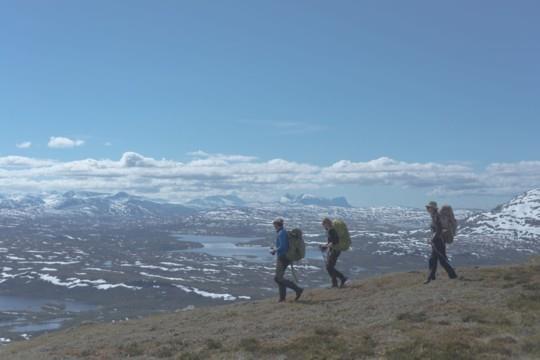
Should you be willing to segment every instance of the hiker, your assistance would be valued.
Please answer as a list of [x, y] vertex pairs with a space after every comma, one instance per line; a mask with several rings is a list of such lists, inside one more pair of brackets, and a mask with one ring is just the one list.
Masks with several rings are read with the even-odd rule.
[[442, 237], [443, 229], [438, 209], [438, 205], [435, 201], [431, 201], [426, 205], [426, 209], [431, 216], [432, 219], [431, 226], [432, 235], [430, 243], [432, 248], [432, 252], [429, 261], [429, 268], [430, 272], [426, 281], [425, 280], [425, 285], [436, 279], [437, 264], [440, 262], [442, 267], [445, 269], [450, 279], [454, 279], [457, 278], [457, 274], [450, 264], [446, 255], [446, 244]]
[[327, 244], [319, 246], [322, 251], [327, 251], [326, 262], [326, 267], [327, 271], [331, 278], [332, 284], [332, 288], [338, 287], [338, 283], [337, 279], [340, 278], [340, 283], [339, 287], [344, 287], [348, 279], [340, 272], [335, 268], [338, 259], [341, 253], [341, 251], [337, 248], [340, 240], [338, 233], [334, 227], [332, 220], [328, 218], [323, 218], [322, 225], [325, 229], [327, 233]]
[[296, 294], [295, 301], [299, 299], [302, 294], [303, 289], [294, 283], [294, 282], [284, 278], [285, 271], [291, 262], [287, 259], [286, 255], [289, 248], [288, 234], [284, 227], [284, 221], [282, 218], [278, 218], [273, 221], [273, 225], [277, 233], [276, 246], [271, 251], [272, 256], [277, 254], [276, 266], [276, 270], [274, 279], [279, 288], [279, 302], [284, 302], [286, 298], [286, 289], [289, 288], [295, 291]]

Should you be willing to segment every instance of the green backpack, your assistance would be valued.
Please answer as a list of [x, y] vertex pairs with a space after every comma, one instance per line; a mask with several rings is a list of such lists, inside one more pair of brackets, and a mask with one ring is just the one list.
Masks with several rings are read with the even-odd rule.
[[339, 238], [339, 242], [338, 242], [337, 246], [335, 246], [336, 249], [342, 251], [346, 251], [350, 248], [351, 244], [351, 239], [346, 223], [342, 220], [337, 219], [333, 221], [333, 226], [337, 233]]
[[287, 232], [289, 244], [289, 248], [286, 254], [287, 259], [292, 262], [293, 261], [299, 261], [305, 257], [305, 244], [302, 235], [302, 231], [299, 229], [294, 229]]

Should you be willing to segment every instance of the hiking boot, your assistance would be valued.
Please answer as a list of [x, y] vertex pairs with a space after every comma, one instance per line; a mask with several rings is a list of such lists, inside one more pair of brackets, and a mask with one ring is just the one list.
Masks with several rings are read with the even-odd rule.
[[299, 300], [299, 299], [301, 296], [304, 290], [305, 289], [301, 288], [300, 289], [296, 291], [296, 294], [295, 301]]
[[278, 302], [279, 303], [285, 302], [285, 299], [279, 299]]
[[457, 274], [453, 273], [455, 274], [449, 275], [450, 280], [451, 279], [456, 279], [458, 277]]
[[349, 278], [344, 277], [344, 278], [340, 280], [340, 286], [338, 287], [342, 288], [346, 287], [348, 279]]

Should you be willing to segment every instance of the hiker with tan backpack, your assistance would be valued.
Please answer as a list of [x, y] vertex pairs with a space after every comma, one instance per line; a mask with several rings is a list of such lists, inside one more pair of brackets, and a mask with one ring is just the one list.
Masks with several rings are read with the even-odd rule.
[[327, 271], [331, 278], [332, 284], [332, 288], [338, 287], [338, 277], [340, 281], [339, 287], [343, 287], [346, 285], [347, 279], [344, 275], [335, 268], [338, 259], [342, 251], [348, 250], [350, 246], [350, 236], [346, 224], [341, 220], [332, 220], [328, 218], [324, 218], [322, 224], [327, 233], [327, 244], [320, 246], [321, 251], [326, 251], [327, 255], [325, 258]]
[[286, 289], [289, 288], [295, 291], [296, 294], [295, 301], [299, 299], [303, 292], [303, 289], [294, 282], [283, 277], [287, 268], [290, 264], [292, 270], [292, 261], [297, 261], [304, 257], [305, 247], [303, 249], [298, 246], [298, 240], [301, 240], [301, 232], [298, 239], [298, 228], [290, 232], [290, 240], [289, 238], [289, 234], [284, 227], [284, 221], [282, 218], [278, 218], [273, 221], [273, 225], [277, 233], [275, 248], [271, 249], [271, 255], [277, 255], [276, 264], [276, 268], [274, 280], [278, 284], [279, 290], [279, 302], [284, 302], [286, 298]]
[[445, 205], [439, 210], [436, 201], [431, 201], [426, 205], [426, 209], [432, 217], [431, 228], [432, 234], [430, 242], [432, 250], [431, 256], [429, 260], [429, 274], [425, 284], [427, 284], [436, 279], [437, 264], [440, 262], [442, 267], [445, 269], [450, 279], [454, 279], [457, 278], [457, 274], [450, 264], [446, 254], [446, 244], [452, 243], [457, 230], [457, 223], [452, 209], [449, 205]]

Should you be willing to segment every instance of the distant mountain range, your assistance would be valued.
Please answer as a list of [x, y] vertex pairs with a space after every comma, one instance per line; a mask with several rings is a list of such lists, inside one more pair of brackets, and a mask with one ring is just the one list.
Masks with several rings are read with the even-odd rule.
[[246, 202], [242, 199], [235, 195], [227, 195], [223, 196], [211, 196], [193, 200], [189, 201], [186, 205], [190, 207], [200, 208], [207, 209], [225, 207], [239, 207], [246, 206]]
[[[319, 197], [309, 194], [291, 195], [293, 194], [286, 194], [278, 200], [278, 206], [284, 205], [287, 206], [308, 206], [331, 207], [341, 207], [350, 208], [352, 207], [344, 197], [329, 198]], [[261, 203], [249, 203], [235, 195], [227, 195], [223, 196], [217, 195], [192, 200], [186, 203], [186, 206], [201, 209], [213, 209], [225, 207], [256, 207], [261, 205], [265, 206], [273, 203], [259, 204]]]
[[286, 205], [308, 205], [324, 207], [341, 207], [350, 208], [352, 207], [348, 202], [345, 197], [328, 198], [318, 197], [308, 194], [295, 195], [287, 194], [280, 199], [280, 203]]
[[[323, 216], [331, 216], [362, 221], [373, 224], [385, 223], [397, 226], [407, 222], [412, 226], [422, 226], [426, 219], [425, 210], [419, 209], [396, 207], [376, 208], [353, 208], [344, 197], [324, 198], [307, 194], [297, 195], [286, 194], [278, 202], [261, 204], [250, 204], [236, 195], [212, 196], [192, 200], [183, 205], [152, 200], [122, 192], [111, 194], [84, 191], [78, 192], [71, 191], [63, 193], [54, 192], [35, 195], [0, 195], [0, 217], [5, 218], [28, 218], [54, 216], [59, 217], [115, 217], [139, 219], [149, 218], [156, 219], [189, 216], [197, 216], [202, 223], [222, 219], [235, 219], [248, 223], [252, 220], [271, 218], [277, 215], [286, 215], [300, 223], [307, 219], [313, 220]], [[496, 235], [508, 238], [540, 238], [540, 189], [534, 189], [520, 195], [488, 212], [477, 212], [455, 209], [461, 224], [459, 234], [470, 236], [485, 236]]]
[[333, 207], [353, 208], [344, 197], [329, 199], [306, 194], [296, 196], [288, 194], [282, 197], [279, 202], [264, 204], [249, 204], [236, 195], [211, 196], [191, 200], [184, 204], [175, 204], [153, 200], [142, 197], [131, 195], [125, 192], [110, 194], [82, 191], [70, 191], [64, 193], [54, 192], [35, 195], [0, 195], [0, 215], [7, 217], [63, 216], [122, 217], [142, 218], [147, 217], [172, 217], [190, 214], [203, 210], [235, 208], [246, 208], [271, 207], [271, 208], [312, 206], [325, 208]]
[[195, 211], [182, 205], [158, 202], [121, 192], [114, 194], [107, 194], [92, 192], [75, 192], [71, 191], [64, 193], [49, 193], [37, 195], [0, 195], [0, 215], [4, 217], [26, 217], [49, 216], [79, 216], [102, 217], [131, 217], [135, 218], [154, 217], [167, 217], [185, 215]]

